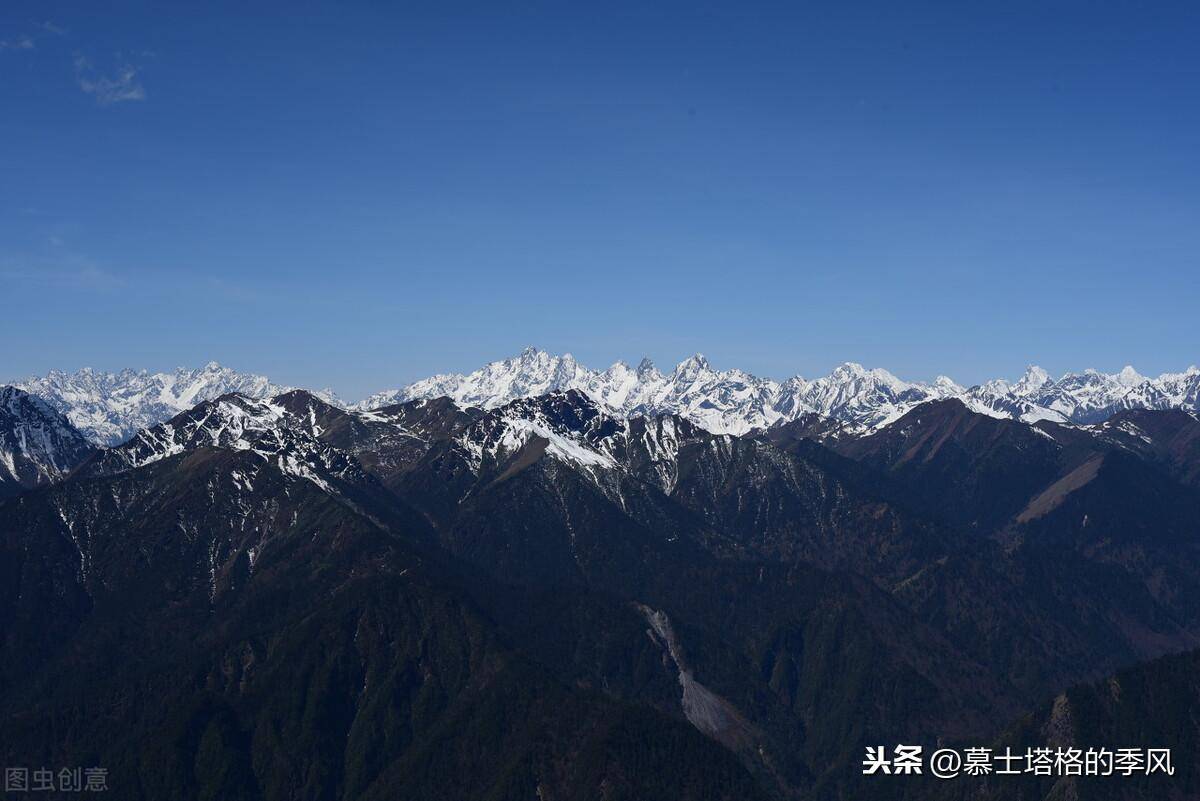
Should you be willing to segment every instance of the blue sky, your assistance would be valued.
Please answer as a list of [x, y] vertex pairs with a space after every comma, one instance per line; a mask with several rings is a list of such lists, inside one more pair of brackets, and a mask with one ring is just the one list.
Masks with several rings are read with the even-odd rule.
[[1200, 47], [1200, 5], [1117, 3], [800, 3], [178, 4], [7, 2], [0, 18], [0, 378], [87, 366], [164, 368], [218, 361], [293, 384], [333, 387], [349, 397], [439, 371], [469, 369], [532, 344], [599, 366], [648, 354], [664, 366], [700, 350], [715, 364], [777, 377], [819, 375], [849, 359], [918, 379], [944, 372], [964, 383], [1017, 374], [1032, 360], [1052, 371], [1133, 364], [1149, 374], [1200, 362]]

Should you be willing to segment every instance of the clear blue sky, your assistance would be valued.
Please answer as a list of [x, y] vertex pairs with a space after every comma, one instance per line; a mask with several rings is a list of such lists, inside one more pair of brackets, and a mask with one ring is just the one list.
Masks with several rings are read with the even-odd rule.
[[714, 363], [778, 377], [821, 374], [849, 359], [918, 379], [944, 372], [964, 383], [1019, 373], [1029, 360], [1051, 369], [1181, 369], [1200, 359], [1200, 4], [1030, 3], [426, 3], [4, 3], [0, 22], [0, 377], [90, 366], [167, 368], [215, 360], [300, 385], [329, 385], [351, 397], [438, 371], [469, 369], [533, 343], [598, 366], [647, 354], [665, 365], [700, 350]]

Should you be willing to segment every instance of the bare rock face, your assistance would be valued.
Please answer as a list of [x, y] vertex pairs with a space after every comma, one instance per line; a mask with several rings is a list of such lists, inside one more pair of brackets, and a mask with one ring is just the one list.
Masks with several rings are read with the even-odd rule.
[[60, 414], [42, 400], [14, 387], [0, 387], [0, 498], [25, 490], [62, 480], [78, 465], [91, 455], [95, 448]]

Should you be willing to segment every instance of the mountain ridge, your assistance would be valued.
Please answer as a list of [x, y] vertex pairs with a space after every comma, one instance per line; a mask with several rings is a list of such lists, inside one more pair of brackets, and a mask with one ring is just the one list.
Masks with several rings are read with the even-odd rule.
[[[323, 708], [354, 710], [336, 721], [336, 746], [303, 739], [298, 753], [323, 771], [359, 756], [359, 737], [413, 723], [433, 747], [474, 729], [488, 748], [505, 748], [509, 734], [493, 733], [493, 709], [516, 721], [530, 709], [558, 727], [562, 704], [641, 709], [655, 734], [700, 735], [726, 748], [718, 753], [693, 736], [684, 765], [710, 755], [732, 757], [774, 798], [874, 798], [858, 764], [865, 743], [990, 736], [1007, 720], [1065, 686], [1200, 643], [1200, 557], [1191, 543], [1200, 502], [1195, 486], [1200, 422], [1188, 411], [1125, 412], [1097, 426], [1015, 421], [981, 414], [956, 397], [923, 404], [869, 436], [842, 436], [809, 418], [745, 436], [712, 433], [681, 416], [621, 417], [581, 390], [554, 391], [482, 411], [441, 397], [366, 411], [341, 409], [299, 389], [261, 400], [231, 393], [198, 404], [117, 447], [98, 451], [53, 486], [35, 486], [0, 504], [1, 619], [12, 636], [0, 680], [47, 711], [9, 718], [3, 739], [19, 752], [28, 740], [54, 747], [54, 734], [36, 723], [46, 713], [90, 724], [90, 742], [106, 743], [117, 731], [60, 691], [82, 674], [95, 675], [114, 715], [140, 679], [144, 648], [173, 667], [172, 681], [152, 696], [206, 735], [172, 741], [165, 723], [127, 718], [133, 753], [166, 741], [185, 767], [215, 758], [265, 797], [299, 797], [289, 774], [264, 767], [273, 725], [301, 732], [311, 675]], [[382, 765], [414, 757], [408, 742], [389, 742], [349, 776], [355, 788], [388, 785]], [[417, 676], [431, 697], [461, 697], [440, 741], [432, 729], [444, 707], [406, 703]], [[588, 778], [593, 770], [558, 746], [528, 764], [542, 784], [559, 761]], [[132, 787], [138, 769], [113, 748], [113, 780]], [[557, 700], [542, 712], [521, 689], [527, 680]], [[521, 668], [512, 682], [491, 683], [504, 674], [488, 642], [504, 663]], [[143, 628], [115, 625], [134, 611], [151, 624]], [[158, 782], [185, 781], [166, 768]], [[199, 663], [204, 681], [185, 680]]]
[[[624, 418], [676, 414], [714, 433], [742, 434], [787, 423], [811, 413], [834, 419], [853, 433], [876, 431], [924, 402], [956, 397], [973, 410], [993, 417], [1085, 425], [1099, 423], [1121, 411], [1139, 409], [1200, 410], [1200, 368], [1148, 378], [1129, 366], [1112, 375], [1092, 370], [1067, 373], [1057, 379], [1033, 364], [1015, 383], [1001, 378], [966, 388], [943, 375], [930, 382], [904, 381], [883, 368], [866, 368], [855, 362], [842, 363], [828, 375], [811, 380], [796, 375], [783, 381], [755, 376], [739, 369], [718, 370], [700, 353], [686, 359], [665, 373], [646, 357], [635, 368], [620, 360], [602, 371], [584, 366], [568, 353], [558, 356], [531, 346], [515, 357], [491, 362], [470, 373], [442, 373], [347, 404], [327, 389], [312, 393], [335, 406], [366, 411], [413, 400], [449, 397], [459, 406], [492, 409], [514, 400], [569, 390], [581, 391], [598, 402], [610, 413]], [[264, 375], [239, 372], [212, 362], [200, 369], [158, 373], [130, 370], [107, 374], [85, 368], [75, 373], [52, 371], [44, 377], [17, 381], [12, 385], [41, 398], [64, 415], [95, 444], [114, 445], [199, 403], [232, 392], [261, 400], [296, 388], [276, 384]]]
[[74, 467], [94, 450], [66, 418], [41, 399], [14, 387], [0, 387], [0, 498], [27, 489], [64, 479]]

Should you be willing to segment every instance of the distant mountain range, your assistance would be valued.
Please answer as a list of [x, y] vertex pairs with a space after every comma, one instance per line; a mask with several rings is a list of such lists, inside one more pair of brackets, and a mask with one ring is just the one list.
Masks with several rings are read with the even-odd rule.
[[[713, 432], [684, 415], [630, 416], [578, 389], [551, 391], [484, 408], [439, 396], [366, 409], [341, 408], [301, 389], [257, 397], [230, 392], [202, 401], [110, 448], [96, 448], [46, 401], [10, 386], [0, 399], [0, 764], [103, 764], [121, 798], [356, 799], [713, 799], [1043, 801], [1198, 797], [1200, 777], [1191, 767], [1126, 784], [929, 782], [861, 775], [866, 745], [1020, 742], [1023, 746], [1171, 745], [1181, 766], [1195, 766], [1200, 749], [1200, 537], [1200, 416], [1193, 410], [1120, 409], [1101, 423], [1028, 422], [977, 412], [958, 396], [926, 400], [875, 430], [810, 411], [743, 435]], [[195, 396], [230, 378], [211, 366], [212, 382], [178, 384]]]
[[[164, 422], [199, 403], [233, 392], [252, 398], [265, 398], [293, 389], [275, 384], [264, 376], [237, 372], [212, 362], [199, 369], [180, 368], [171, 373], [150, 373], [144, 370], [125, 369], [115, 373], [96, 371], [86, 367], [72, 374], [53, 370], [45, 376], [14, 382], [14, 386], [41, 398], [68, 418], [75, 427], [95, 444], [114, 445], [126, 441], [138, 431]], [[338, 402], [330, 391], [314, 393]]]
[[[701, 355], [692, 356], [665, 374], [646, 358], [635, 368], [620, 361], [601, 371], [582, 366], [570, 354], [558, 356], [530, 347], [517, 356], [485, 365], [470, 374], [440, 374], [348, 405], [328, 390], [313, 393], [337, 407], [365, 410], [413, 400], [447, 396], [460, 405], [491, 410], [516, 399], [575, 389], [597, 401], [608, 413], [621, 417], [678, 415], [714, 433], [741, 434], [790, 422], [809, 414], [830, 418], [859, 433], [876, 430], [924, 402], [956, 397], [973, 410], [993, 417], [1091, 424], [1126, 409], [1200, 409], [1200, 368], [1148, 378], [1129, 367], [1111, 375], [1090, 370], [1053, 379], [1042, 369], [1032, 365], [1018, 381], [995, 380], [967, 388], [942, 375], [930, 383], [903, 381], [887, 371], [845, 362], [826, 377], [810, 380], [797, 376], [781, 382], [736, 370], [717, 370]], [[110, 446], [124, 441], [140, 430], [162, 422], [200, 402], [234, 391], [250, 398], [265, 398], [290, 390], [260, 375], [245, 374], [211, 363], [200, 369], [162, 373], [128, 370], [110, 374], [86, 369], [75, 373], [51, 372], [46, 377], [16, 381], [15, 386], [41, 398], [66, 416], [91, 442]]]

